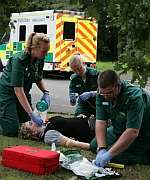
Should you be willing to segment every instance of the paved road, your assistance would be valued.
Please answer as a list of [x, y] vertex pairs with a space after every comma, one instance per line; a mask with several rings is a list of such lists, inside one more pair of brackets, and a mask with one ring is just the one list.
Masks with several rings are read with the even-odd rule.
[[[52, 78], [46, 78], [48, 79], [44, 79], [45, 85], [46, 83], [47, 90], [48, 88], [52, 96], [51, 105], [50, 109], [48, 110], [51, 112], [55, 112], [70, 113], [70, 114], [74, 113], [75, 107], [71, 106], [69, 102], [68, 90], [69, 84], [70, 81], [68, 80]], [[33, 85], [33, 87], [31, 91], [32, 97], [32, 104], [34, 108], [37, 101], [38, 102], [42, 95], [41, 91], [38, 89], [36, 85]], [[1, 73], [0, 71], [0, 75], [1, 77]]]
[[[68, 90], [69, 84], [69, 80], [59, 79], [52, 79], [48, 78], [50, 79], [44, 79], [44, 81], [49, 90], [52, 95], [51, 107], [50, 107], [49, 111], [54, 112], [72, 113], [74, 112], [74, 107], [70, 105], [69, 101]], [[31, 92], [32, 96], [32, 101], [33, 107], [35, 107], [35, 103], [41, 98], [42, 94], [38, 88], [34, 85]]]
[[[52, 95], [52, 101], [51, 106], [49, 110], [49, 111], [54, 112], [71, 113], [73, 113], [75, 109], [75, 107], [70, 106], [69, 102], [68, 91], [69, 84], [69, 80], [59, 79], [54, 78], [56, 79], [48, 78], [50, 79], [44, 79], [45, 82]], [[32, 101], [33, 107], [35, 107], [35, 103], [41, 98], [42, 94], [38, 88], [34, 85], [31, 92], [32, 94]], [[150, 83], [147, 84], [146, 89], [150, 91]], [[130, 76], [123, 76], [123, 79], [130, 79]], [[0, 74], [1, 76], [1, 72]]]

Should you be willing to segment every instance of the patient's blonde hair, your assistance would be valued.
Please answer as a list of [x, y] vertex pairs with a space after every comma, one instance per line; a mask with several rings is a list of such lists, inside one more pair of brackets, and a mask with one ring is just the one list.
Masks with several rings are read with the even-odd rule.
[[23, 123], [20, 128], [19, 131], [18, 137], [24, 139], [37, 140], [41, 139], [39, 137], [39, 133], [35, 133], [32, 129], [27, 127], [25, 123]]

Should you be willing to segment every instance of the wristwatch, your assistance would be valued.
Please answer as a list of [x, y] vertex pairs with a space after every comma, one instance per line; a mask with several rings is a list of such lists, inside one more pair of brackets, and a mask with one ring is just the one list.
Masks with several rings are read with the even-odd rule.
[[103, 149], [106, 149], [106, 147], [97, 147], [96, 153], [97, 152], [98, 152]]

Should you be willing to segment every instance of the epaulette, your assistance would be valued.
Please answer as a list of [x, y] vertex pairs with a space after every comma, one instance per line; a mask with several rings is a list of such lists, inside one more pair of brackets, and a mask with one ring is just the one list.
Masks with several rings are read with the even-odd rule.
[[75, 74], [73, 74], [70, 76], [70, 80], [72, 80], [77, 77], [77, 74], [73, 73]]

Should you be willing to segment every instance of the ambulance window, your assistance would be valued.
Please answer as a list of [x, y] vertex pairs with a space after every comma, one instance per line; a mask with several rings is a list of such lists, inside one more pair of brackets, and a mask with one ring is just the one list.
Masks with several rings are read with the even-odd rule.
[[47, 34], [47, 25], [34, 25], [34, 32]]
[[19, 41], [25, 41], [26, 33], [26, 26], [24, 25], [20, 25], [19, 34]]
[[63, 37], [64, 40], [75, 40], [75, 23], [73, 22], [64, 22]]

